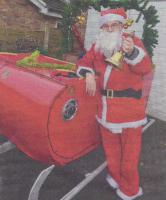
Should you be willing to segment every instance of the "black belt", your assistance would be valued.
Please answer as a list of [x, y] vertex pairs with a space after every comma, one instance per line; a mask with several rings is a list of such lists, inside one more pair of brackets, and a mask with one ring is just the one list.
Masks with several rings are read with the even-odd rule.
[[127, 88], [129, 89], [121, 90], [113, 90], [109, 89], [101, 90], [101, 94], [104, 96], [109, 97], [107, 98], [122, 97], [130, 97], [138, 99], [140, 99], [142, 95], [142, 90], [136, 90], [138, 91], [131, 89], [133, 88]]

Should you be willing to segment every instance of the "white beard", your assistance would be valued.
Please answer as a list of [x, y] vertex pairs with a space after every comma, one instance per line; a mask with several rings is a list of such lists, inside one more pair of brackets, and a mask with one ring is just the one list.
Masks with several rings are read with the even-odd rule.
[[95, 45], [95, 50], [100, 52], [103, 53], [106, 58], [110, 58], [115, 52], [119, 51], [121, 46], [122, 40], [122, 32], [108, 32], [101, 30], [97, 38]]

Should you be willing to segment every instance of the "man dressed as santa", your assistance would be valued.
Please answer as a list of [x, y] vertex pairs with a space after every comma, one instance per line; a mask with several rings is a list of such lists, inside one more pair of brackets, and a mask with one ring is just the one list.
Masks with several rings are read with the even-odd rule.
[[[97, 89], [100, 91], [101, 98], [99, 99], [97, 121], [100, 123], [103, 145], [108, 165], [108, 174], [106, 178], [107, 181], [112, 188], [116, 190], [117, 195], [124, 200], [132, 200], [143, 194], [142, 188], [140, 187], [139, 182], [138, 165], [141, 147], [142, 127], [147, 121], [145, 113], [145, 98], [142, 96], [143, 76], [151, 71], [152, 67], [151, 61], [140, 39], [134, 36], [132, 38], [129, 34], [123, 33], [124, 24], [125, 24], [127, 16], [123, 8], [116, 9], [109, 9], [101, 11], [100, 22], [100, 32], [95, 42], [92, 46], [86, 53], [84, 57], [79, 60], [77, 64], [78, 66], [77, 74], [80, 76], [85, 77], [86, 91], [89, 95], [95, 95]], [[119, 51], [123, 51], [124, 57], [121, 69], [116, 68], [111, 64], [105, 61]], [[99, 88], [96, 87], [96, 80], [99, 80]]]

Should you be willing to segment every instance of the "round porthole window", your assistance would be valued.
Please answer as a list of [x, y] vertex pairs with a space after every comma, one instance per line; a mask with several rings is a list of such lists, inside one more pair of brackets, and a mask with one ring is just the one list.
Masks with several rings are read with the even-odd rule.
[[75, 99], [71, 99], [67, 101], [63, 107], [62, 112], [62, 116], [65, 121], [68, 120], [74, 119], [73, 118], [76, 114], [78, 106], [77, 101]]

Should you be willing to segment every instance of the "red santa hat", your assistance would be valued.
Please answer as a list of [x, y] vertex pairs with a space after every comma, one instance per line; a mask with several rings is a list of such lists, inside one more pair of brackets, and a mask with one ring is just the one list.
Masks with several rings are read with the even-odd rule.
[[118, 21], [123, 23], [124, 24], [125, 24], [127, 17], [126, 13], [125, 12], [124, 8], [118, 8], [116, 9], [110, 9], [104, 10], [99, 13], [101, 14], [100, 21], [100, 27], [105, 24], [112, 21]]

